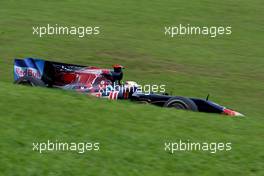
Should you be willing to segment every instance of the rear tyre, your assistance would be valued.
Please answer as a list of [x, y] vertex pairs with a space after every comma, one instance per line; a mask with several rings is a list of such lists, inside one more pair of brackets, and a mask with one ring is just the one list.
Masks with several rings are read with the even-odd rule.
[[177, 97], [173, 97], [168, 100], [164, 105], [164, 107], [172, 108], [181, 109], [185, 110], [198, 111], [198, 109], [196, 105], [191, 99], [183, 97], [181, 97], [175, 96]]
[[31, 77], [25, 76], [23, 77], [22, 77], [18, 79], [13, 83], [17, 84], [30, 86], [37, 87], [46, 87], [45, 83], [41, 80], [39, 79], [38, 79]]

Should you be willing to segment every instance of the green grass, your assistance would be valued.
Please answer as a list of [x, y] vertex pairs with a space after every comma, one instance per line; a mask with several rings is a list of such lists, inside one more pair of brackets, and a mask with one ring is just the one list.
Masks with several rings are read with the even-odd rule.
[[[264, 87], [263, 81], [264, 69], [263, 50], [264, 42], [263, 27], [264, 5], [261, 0], [246, 1], [242, 0], [236, 1], [226, 0], [215, 2], [206, 0], [198, 1], [144, 1], [123, 1], [119, 0], [109, 1], [104, 0], [92, 1], [78, 0], [54, 1], [28, 0], [15, 1], [1, 0], [0, 5], [0, 141], [0, 174], [5, 175], [161, 175], [263, 175], [264, 163], [263, 141]], [[219, 115], [187, 112], [125, 102], [116, 102], [98, 99], [60, 90], [24, 87], [13, 85], [13, 58], [35, 57], [62, 62], [109, 67], [116, 62], [128, 67], [125, 71], [125, 79], [145, 83], [166, 84], [167, 91], [179, 95], [194, 97], [204, 97], [210, 92], [212, 100], [246, 114], [245, 118], [231, 118]], [[164, 36], [164, 26], [181, 24], [179, 23], [205, 26], [218, 25], [232, 25], [232, 35], [215, 38], [200, 36], [177, 37], [172, 39]], [[70, 26], [77, 25], [84, 26], [97, 25], [101, 26], [101, 35], [81, 39], [73, 36], [52, 36], [40, 38], [32, 35], [32, 26], [46, 25], [47, 23]], [[50, 152], [42, 154], [32, 151], [32, 142], [43, 142], [49, 139], [73, 142], [97, 141], [101, 143], [100, 151], [81, 154], [73, 152]], [[228, 152], [221, 152], [214, 154], [203, 152], [178, 152], [172, 155], [164, 151], [164, 141], [178, 141], [179, 139], [200, 142], [232, 142], [232, 150]]]

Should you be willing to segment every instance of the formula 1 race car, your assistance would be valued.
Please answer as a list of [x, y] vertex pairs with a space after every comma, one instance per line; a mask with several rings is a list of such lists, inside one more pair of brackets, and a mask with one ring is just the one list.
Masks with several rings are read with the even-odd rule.
[[243, 116], [242, 114], [233, 110], [224, 107], [208, 100], [208, 96], [206, 99], [194, 98], [190, 98], [179, 96], [174, 96], [166, 94], [150, 93], [143, 92], [139, 87], [137, 83], [133, 81], [126, 81], [123, 85], [121, 82], [123, 75], [123, 66], [117, 64], [113, 66], [113, 69], [105, 69], [92, 66], [86, 66], [62, 63], [37, 59], [28, 58], [24, 59], [14, 59], [14, 78], [16, 84], [23, 84], [33, 86], [49, 87], [65, 89], [66, 90], [74, 90], [89, 95], [93, 95], [97, 97], [112, 99], [128, 99], [132, 101], [151, 104], [164, 107], [211, 113], [217, 113], [232, 116]]

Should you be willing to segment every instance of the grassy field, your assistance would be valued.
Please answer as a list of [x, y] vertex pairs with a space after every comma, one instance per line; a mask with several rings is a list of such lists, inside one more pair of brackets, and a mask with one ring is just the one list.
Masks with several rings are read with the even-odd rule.
[[[55, 1], [33, 0], [10, 1], [2, 0], [0, 4], [0, 159], [0, 175], [151, 175], [264, 175], [264, 139], [263, 110], [264, 86], [264, 56], [263, 52], [264, 40], [263, 29], [264, 4], [262, 0], [240, 1], [225, 0], [217, 2], [205, 0], [197, 1], [193, 0], [186, 2], [177, 0], [127, 1], [115, 0], [111, 1], [101, 0], [94, 1], [76, 0]], [[219, 115], [179, 111], [146, 105], [140, 105], [129, 102], [116, 102], [86, 97], [75, 93], [58, 90], [26, 87], [13, 85], [13, 58], [33, 57], [70, 63], [108, 67], [117, 62], [127, 67], [124, 79], [145, 83], [166, 84], [167, 91], [177, 95], [196, 97], [205, 97], [209, 92], [212, 100], [246, 114], [246, 118], [231, 118]], [[202, 26], [232, 26], [232, 35], [213, 38], [202, 36], [188, 36], [171, 38], [164, 36], [164, 26], [177, 25], [181, 23]], [[74, 152], [48, 152], [41, 154], [32, 150], [32, 142], [44, 142], [49, 139], [73, 142], [92, 141], [100, 141], [100, 151], [81, 154]], [[178, 141], [179, 139], [197, 142], [232, 142], [232, 151], [213, 154], [206, 152], [178, 152], [172, 155], [164, 151], [164, 141]], [[82, 38], [71, 36], [48, 36], [42, 38], [32, 35], [32, 26], [39, 26], [49, 24], [71, 26], [101, 26], [101, 35]]]

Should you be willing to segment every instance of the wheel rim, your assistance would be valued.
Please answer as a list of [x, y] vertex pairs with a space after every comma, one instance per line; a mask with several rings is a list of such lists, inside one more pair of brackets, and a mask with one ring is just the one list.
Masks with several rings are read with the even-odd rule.
[[168, 107], [170, 108], [183, 109], [187, 109], [187, 108], [186, 104], [185, 104], [181, 102], [175, 102], [171, 103]]

